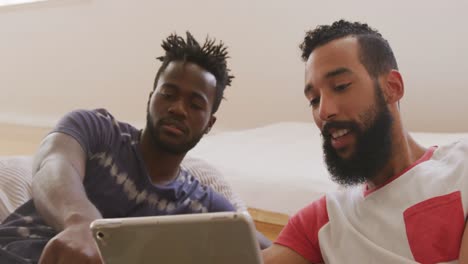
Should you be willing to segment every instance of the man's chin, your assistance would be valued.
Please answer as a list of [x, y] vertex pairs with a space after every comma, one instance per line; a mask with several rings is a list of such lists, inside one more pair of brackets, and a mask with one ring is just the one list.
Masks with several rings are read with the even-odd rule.
[[163, 130], [159, 132], [158, 137], [158, 141], [166, 145], [174, 146], [175, 147], [184, 145], [188, 143], [189, 139], [187, 134], [176, 134], [166, 131]]
[[193, 148], [198, 142], [198, 140], [196, 141], [186, 141], [179, 138], [174, 138], [161, 136], [157, 139], [156, 140], [156, 146], [165, 151], [168, 153], [175, 154], [183, 154], [187, 152]]
[[326, 156], [345, 161], [351, 160], [355, 154], [355, 148], [353, 145], [349, 144], [348, 145], [337, 148], [334, 147], [330, 140], [324, 142], [323, 149], [325, 155], [326, 153]]
[[183, 145], [168, 144], [167, 142], [160, 142], [159, 147], [159, 148], [168, 153], [173, 154], [180, 155], [178, 154], [183, 154], [187, 152], [188, 152], [187, 147]]
[[178, 136], [166, 135], [163, 133], [162, 133], [159, 138], [159, 141], [166, 145], [172, 145], [174, 146], [183, 145], [184, 141], [183, 138], [182, 138]]
[[355, 153], [354, 149], [350, 146], [334, 150], [336, 154], [336, 156], [340, 158], [340, 159], [344, 161], [348, 161], [352, 160]]

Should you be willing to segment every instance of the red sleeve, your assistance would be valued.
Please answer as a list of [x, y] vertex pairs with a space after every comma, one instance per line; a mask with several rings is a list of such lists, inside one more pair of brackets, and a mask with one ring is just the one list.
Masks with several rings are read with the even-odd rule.
[[288, 247], [313, 263], [321, 263], [323, 260], [320, 249], [318, 235], [319, 230], [329, 221], [326, 205], [326, 198], [324, 195], [322, 198], [314, 202], [301, 210], [289, 220], [288, 224], [284, 228], [275, 242], [276, 244]]

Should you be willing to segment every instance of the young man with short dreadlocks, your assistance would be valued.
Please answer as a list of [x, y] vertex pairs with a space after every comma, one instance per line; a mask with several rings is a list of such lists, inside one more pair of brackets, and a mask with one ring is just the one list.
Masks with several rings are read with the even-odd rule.
[[39, 263], [44, 264], [67, 263], [102, 263], [89, 228], [91, 221], [101, 218], [128, 217], [231, 211], [236, 210], [228, 200], [208, 187], [204, 186], [180, 165], [185, 155], [210, 129], [216, 121], [214, 114], [219, 107], [225, 87], [230, 85], [232, 78], [226, 65], [227, 51], [223, 44], [207, 39], [202, 47], [188, 32], [186, 40], [179, 36], [171, 35], [161, 44], [166, 54], [159, 58], [162, 62], [147, 104], [147, 122], [144, 129], [140, 130], [126, 123], [120, 122], [104, 109], [74, 111], [64, 116], [53, 130], [43, 141], [34, 159], [32, 192], [33, 199], [25, 203], [6, 219], [0, 227], [0, 263]]
[[468, 210], [468, 140], [461, 140], [445, 146], [424, 147], [418, 144], [403, 126], [399, 103], [404, 94], [404, 85], [402, 76], [398, 71], [396, 60], [389, 44], [380, 33], [363, 23], [340, 20], [330, 25], [322, 25], [307, 33], [302, 46], [302, 57], [305, 62], [305, 86], [303, 92], [310, 105], [313, 118], [321, 132], [325, 162], [333, 180], [346, 187], [339, 191], [327, 194], [304, 208], [291, 218], [273, 246], [263, 252], [265, 264], [348, 263], [372, 264], [421, 263], [458, 263], [459, 256], [467, 258], [468, 234], [463, 248], [461, 242]]

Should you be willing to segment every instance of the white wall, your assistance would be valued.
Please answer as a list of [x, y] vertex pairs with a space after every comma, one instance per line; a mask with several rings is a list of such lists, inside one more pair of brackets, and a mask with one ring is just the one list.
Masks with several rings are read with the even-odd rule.
[[230, 46], [232, 73], [236, 75], [233, 85], [226, 90], [227, 101], [223, 102], [218, 117], [218, 129], [238, 129], [257, 126], [279, 121], [312, 121], [306, 101], [303, 97], [303, 64], [300, 59], [298, 46], [305, 32], [318, 24], [329, 23], [340, 18], [365, 21], [380, 30], [392, 45], [406, 84], [406, 94], [402, 106], [407, 127], [414, 131], [468, 131], [467, 113], [468, 83], [468, 2], [463, 0], [441, 1], [409, 1], [405, 0], [383, 1], [368, 0], [356, 1], [323, 1], [307, 0], [285, 1], [261, 0], [171, 0], [54, 0], [47, 2], [0, 9], [0, 122], [15, 122], [49, 126], [66, 112], [75, 108], [106, 107], [119, 118], [139, 125], [143, 124], [147, 97], [159, 64], [154, 58], [161, 54], [160, 41], [172, 32], [182, 33], [188, 29], [200, 40], [208, 34], [222, 40]]

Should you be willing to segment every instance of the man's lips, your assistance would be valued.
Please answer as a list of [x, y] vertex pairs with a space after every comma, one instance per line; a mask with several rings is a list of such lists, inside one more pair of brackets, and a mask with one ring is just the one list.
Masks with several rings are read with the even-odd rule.
[[167, 131], [173, 134], [179, 135], [183, 135], [185, 133], [182, 130], [177, 127], [176, 127], [172, 125], [165, 125], [161, 126]]
[[343, 136], [348, 134], [350, 131], [350, 129], [330, 129], [330, 134], [333, 139], [336, 139]]
[[333, 148], [338, 150], [345, 148], [350, 145], [353, 141], [353, 137], [354, 125], [350, 122], [342, 123], [329, 123], [325, 125], [322, 131], [322, 135], [323, 135], [325, 139], [329, 140]]
[[171, 133], [178, 135], [182, 135], [186, 133], [188, 129], [184, 125], [177, 121], [172, 121], [172, 120], [170, 121], [163, 121], [161, 127], [162, 125], [162, 128]]
[[335, 130], [332, 134], [331, 132], [331, 143], [334, 149], [341, 149], [345, 147], [351, 143], [352, 138], [352, 134], [349, 129], [340, 129], [336, 131]]

